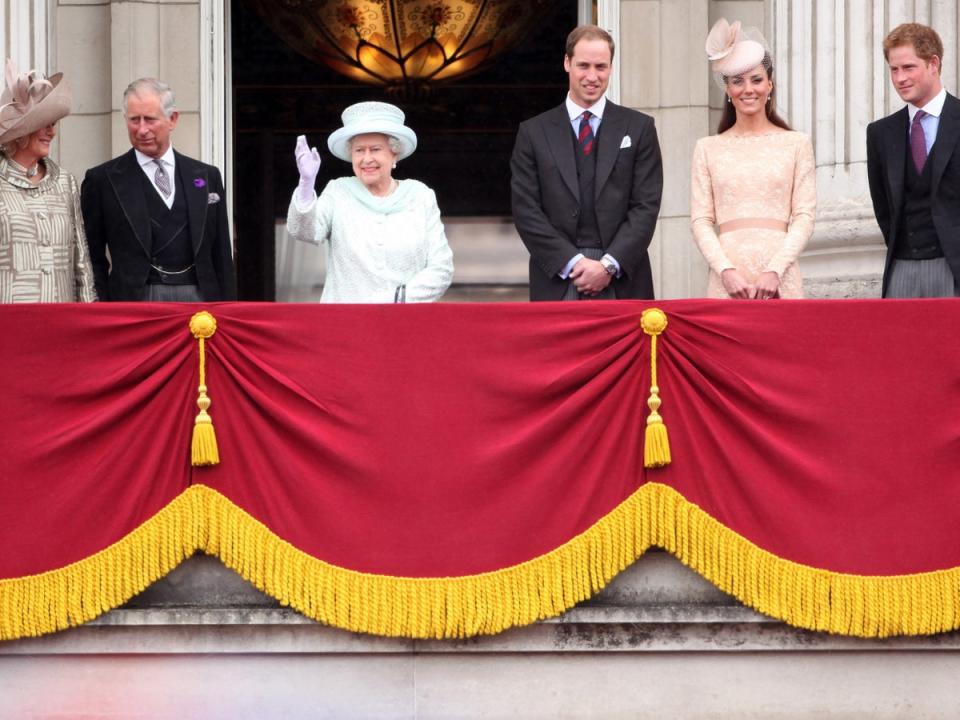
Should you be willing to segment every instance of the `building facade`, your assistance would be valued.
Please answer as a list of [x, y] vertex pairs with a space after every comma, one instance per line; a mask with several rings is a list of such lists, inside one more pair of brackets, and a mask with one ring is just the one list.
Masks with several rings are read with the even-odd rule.
[[[816, 231], [801, 261], [809, 295], [823, 297], [877, 297], [884, 250], [870, 204], [866, 178], [865, 128], [869, 122], [898, 108], [901, 103], [889, 83], [882, 54], [882, 39], [888, 30], [903, 21], [927, 22], [939, 30], [948, 49], [943, 78], [948, 91], [955, 88], [959, 61], [949, 53], [957, 45], [957, 1], [850, 3], [833, 0], [602, 0], [595, 5], [599, 24], [611, 30], [619, 43], [610, 97], [656, 117], [664, 158], [664, 199], [652, 253], [658, 297], [696, 297], [704, 291], [706, 268], [689, 234], [689, 166], [695, 139], [714, 131], [723, 94], [712, 82], [702, 46], [708, 29], [721, 15], [762, 29], [773, 51], [780, 111], [795, 128], [811, 135], [816, 153], [819, 202]], [[220, 166], [229, 182], [232, 173], [229, 16], [231, 0], [5, 0], [0, 21], [0, 51], [23, 67], [64, 70], [75, 91], [74, 113], [61, 123], [57, 160], [80, 178], [88, 168], [128, 149], [119, 98], [132, 78], [150, 74], [167, 80], [177, 91], [181, 118], [176, 137], [179, 150]], [[475, 218], [450, 222], [450, 240], [460, 258], [458, 282], [522, 283], [525, 279], [525, 254], [507, 218]], [[487, 243], [500, 261], [484, 263], [477, 245]], [[592, 12], [588, 3], [579, 3], [582, 18]]]
[[[487, 638], [458, 642], [387, 640], [323, 627], [277, 605], [211, 559], [192, 559], [134, 602], [81, 628], [42, 638], [0, 644], [0, 719], [30, 717], [253, 717], [801, 717], [946, 718], [960, 715], [955, 679], [960, 666], [960, 634], [876, 641], [841, 638], [796, 630], [746, 609], [660, 552], [650, 552], [598, 597], [557, 619]], [[616, 101], [656, 117], [664, 161], [664, 197], [652, 254], [658, 297], [677, 298], [701, 296], [708, 272], [689, 233], [690, 162], [695, 141], [715, 129], [724, 97], [712, 81], [703, 47], [707, 31], [719, 16], [761, 27], [773, 51], [780, 110], [795, 128], [811, 135], [816, 153], [819, 203], [816, 231], [801, 261], [809, 295], [820, 297], [878, 297], [884, 254], [866, 183], [865, 125], [901, 106], [887, 75], [881, 47], [886, 31], [904, 21], [918, 21], [936, 26], [945, 42], [944, 86], [954, 93], [960, 61], [956, 54], [960, 9], [958, 0], [890, 0], [876, 4], [831, 0], [598, 0], [597, 23], [612, 30], [619, 46], [609, 95]], [[61, 122], [55, 158], [75, 175], [129, 149], [121, 108], [121, 92], [132, 79], [147, 75], [163, 78], [176, 89], [181, 117], [175, 136], [178, 150], [221, 167], [229, 188], [233, 170], [229, 21], [231, 0], [0, 0], [0, 52], [23, 68], [64, 71], [74, 91], [74, 113]], [[525, 283], [527, 256], [508, 218], [460, 218], [447, 223], [461, 283]], [[278, 285], [292, 298], [310, 298], [309, 279], [295, 273], [310, 264], [285, 245], [278, 229]], [[588, 2], [579, 4], [582, 18], [593, 11]]]

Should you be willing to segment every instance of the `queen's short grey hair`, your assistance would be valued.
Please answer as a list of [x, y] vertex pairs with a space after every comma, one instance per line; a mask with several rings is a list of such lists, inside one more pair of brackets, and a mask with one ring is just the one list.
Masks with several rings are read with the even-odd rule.
[[169, 85], [154, 78], [146, 77], [133, 81], [125, 90], [123, 94], [123, 106], [124, 116], [127, 116], [128, 98], [132, 95], [152, 94], [160, 98], [161, 110], [168, 120], [176, 110], [175, 99], [175, 93]]
[[[383, 135], [387, 138], [388, 146], [394, 155], [399, 155], [401, 151], [402, 147], [400, 140], [392, 135], [384, 133], [362, 133], [365, 134], [379, 134]], [[356, 136], [349, 138], [349, 147], [352, 152], [352, 145], [353, 141]]]

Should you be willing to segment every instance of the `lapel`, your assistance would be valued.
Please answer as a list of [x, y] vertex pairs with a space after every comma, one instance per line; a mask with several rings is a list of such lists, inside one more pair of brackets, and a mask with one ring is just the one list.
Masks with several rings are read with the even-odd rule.
[[151, 243], [150, 221], [142, 188], [142, 184], [138, 173], [143, 173], [136, 158], [135, 152], [132, 148], [129, 152], [116, 159], [108, 169], [107, 176], [120, 205], [121, 209], [129, 224], [135, 238], [149, 258], [151, 254]]
[[579, 199], [579, 187], [573, 141], [572, 128], [565, 104], [561, 105], [550, 112], [544, 130], [548, 145], [554, 158], [561, 176], [574, 198]]
[[209, 179], [206, 167], [202, 164], [175, 151], [177, 173], [181, 182], [187, 207], [193, 251], [196, 256], [204, 239], [204, 233], [208, 204], [208, 196], [210, 192]]
[[885, 144], [888, 149], [887, 156], [887, 180], [891, 195], [893, 214], [893, 222], [891, 226], [895, 227], [899, 216], [904, 193], [906, 145], [909, 121], [907, 108], [906, 107], [891, 116], [891, 121], [885, 125]]
[[595, 189], [596, 198], [599, 198], [602, 189], [613, 169], [620, 151], [620, 144], [626, 134], [628, 119], [626, 113], [622, 112], [622, 108], [608, 100], [604, 110], [597, 142], [597, 159]]
[[941, 114], [934, 146], [932, 174], [931, 196], [936, 197], [940, 180], [960, 138], [960, 101], [948, 93]]

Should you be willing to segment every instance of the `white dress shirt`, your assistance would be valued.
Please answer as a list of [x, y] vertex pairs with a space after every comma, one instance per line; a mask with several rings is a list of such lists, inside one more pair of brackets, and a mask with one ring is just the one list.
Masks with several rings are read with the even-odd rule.
[[579, 130], [581, 117], [584, 111], [589, 111], [592, 115], [589, 121], [592, 130], [595, 136], [597, 134], [602, 118], [606, 103], [606, 98], [604, 94], [596, 103], [588, 108], [581, 107], [574, 102], [568, 93], [565, 103], [571, 121], [571, 125], [575, 136], [579, 136]]
[[923, 129], [927, 154], [928, 156], [936, 139], [940, 119], [946, 96], [946, 90], [942, 88], [939, 93], [924, 106], [920, 108], [912, 104], [907, 104], [909, 121], [908, 126], [908, 145], [910, 137], [910, 129], [917, 113], [920, 109], [927, 113], [926, 117], [921, 118], [920, 123]]
[[135, 153], [139, 164], [142, 169], [159, 196], [170, 209], [173, 205], [176, 191], [175, 170], [175, 154], [171, 144], [164, 154], [158, 161], [163, 163], [164, 170], [166, 171], [170, 181], [170, 192], [169, 196], [165, 196], [156, 185], [155, 177], [157, 169], [157, 165], [155, 159], [135, 149]]

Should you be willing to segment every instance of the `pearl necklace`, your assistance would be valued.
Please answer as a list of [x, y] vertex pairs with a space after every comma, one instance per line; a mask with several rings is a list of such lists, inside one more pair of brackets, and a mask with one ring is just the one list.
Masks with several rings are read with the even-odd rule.
[[11, 158], [7, 160], [17, 169], [23, 172], [28, 179], [36, 177], [39, 171], [39, 161], [29, 168], [23, 166]]

